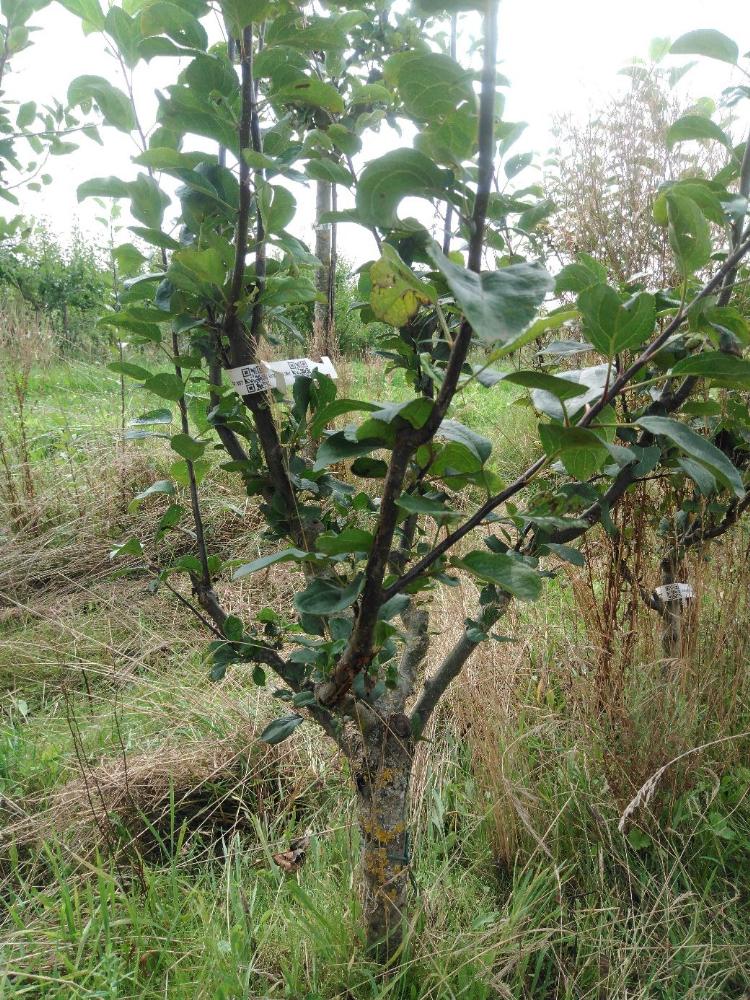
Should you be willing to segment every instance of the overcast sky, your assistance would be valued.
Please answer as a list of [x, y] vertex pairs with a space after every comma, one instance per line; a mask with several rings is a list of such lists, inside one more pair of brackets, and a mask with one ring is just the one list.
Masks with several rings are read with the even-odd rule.
[[[609, 0], [502, 0], [500, 8], [499, 69], [512, 80], [506, 107], [507, 120], [527, 120], [531, 126], [514, 151], [534, 149], [544, 156], [552, 142], [550, 130], [554, 117], [569, 111], [581, 117], [625, 83], [616, 73], [634, 57], [646, 57], [651, 38], [663, 36], [674, 38], [694, 28], [714, 27], [736, 39], [742, 53], [750, 49], [750, 0], [638, 0], [617, 3]], [[38, 14], [34, 22], [40, 27], [32, 47], [15, 60], [7, 84], [6, 97], [43, 102], [53, 96], [63, 101], [70, 80], [83, 72], [106, 76], [118, 85], [117, 66], [106, 56], [101, 35], [83, 36], [78, 20], [55, 3]], [[84, 231], [97, 232], [94, 202], [76, 203], [76, 188], [85, 178], [116, 173], [127, 175], [126, 161], [133, 149], [129, 139], [111, 128], [103, 129], [104, 147], [83, 139], [78, 153], [52, 159], [47, 168], [55, 182], [41, 193], [24, 196], [21, 210], [48, 217], [54, 229], [64, 238], [77, 216]], [[738, 70], [704, 59], [680, 85], [693, 97], [717, 94], [725, 85], [740, 82]], [[154, 88], [170, 83], [175, 73], [174, 60], [158, 59], [137, 69], [137, 98], [149, 125], [155, 108]], [[339, 244], [344, 254], [358, 263], [372, 253], [359, 226], [340, 226]], [[303, 209], [294, 231], [309, 242], [314, 191], [296, 190]], [[373, 157], [385, 152], [387, 142], [400, 143], [386, 134], [366, 151]], [[12, 207], [0, 201], [0, 213], [13, 214]]]

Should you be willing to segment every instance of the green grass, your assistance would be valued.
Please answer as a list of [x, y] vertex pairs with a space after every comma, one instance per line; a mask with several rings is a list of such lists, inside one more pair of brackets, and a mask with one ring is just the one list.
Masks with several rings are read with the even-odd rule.
[[[356, 882], [358, 840], [346, 770], [311, 728], [303, 725], [261, 772], [252, 735], [279, 706], [239, 665], [218, 685], [208, 680], [204, 636], [169, 593], [148, 594], [145, 578], [116, 578], [106, 556], [110, 542], [138, 524], [148, 531], [155, 507], [128, 516], [127, 499], [169, 467], [165, 444], [134, 444], [118, 459], [119, 385], [116, 377], [91, 364], [70, 362], [32, 371], [26, 410], [37, 507], [48, 512], [25, 538], [5, 535], [0, 571], [10, 610], [0, 621], [0, 997], [205, 1000], [269, 997], [291, 1000], [496, 1000], [741, 998], [750, 988], [750, 777], [747, 767], [750, 683], [746, 675], [747, 568], [742, 535], [694, 568], [705, 580], [696, 654], [671, 675], [662, 673], [654, 620], [640, 607], [632, 647], [623, 607], [608, 662], [601, 657], [608, 621], [599, 621], [588, 605], [604, 593], [612, 561], [602, 540], [592, 542], [592, 578], [571, 569], [547, 584], [542, 601], [517, 607], [500, 630], [514, 641], [483, 646], [422, 750], [415, 775], [413, 922], [400, 972], [387, 976], [362, 958]], [[515, 388], [470, 386], [459, 397], [454, 416], [493, 441], [495, 471], [509, 478], [527, 462], [535, 419]], [[3, 840], [3, 827], [56, 814], [75, 777], [88, 775], [89, 792], [78, 785], [77, 816], [87, 813], [87, 795], [125, 758], [130, 769], [107, 840], [96, 826], [48, 828], [42, 838]], [[229, 478], [213, 470], [206, 481], [211, 542], [241, 554], [262, 545]], [[181, 785], [193, 751], [216, 752], [247, 734], [239, 760], [196, 783], [201, 807], [227, 801], [244, 816], [236, 834], [208, 823]], [[289, 601], [298, 579], [282, 565], [262, 580], [225, 590], [238, 614]], [[379, 365], [353, 362], [345, 395], [400, 400], [411, 394], [399, 372], [385, 378]], [[642, 781], [672, 757], [716, 738], [724, 741], [671, 767], [626, 836], [617, 829], [623, 807]], [[436, 643], [447, 642], [476, 596], [468, 585], [434, 595]], [[297, 874], [285, 874], [272, 858], [309, 827], [308, 856]], [[594, 709], [602, 661], [610, 667], [611, 712]], [[153, 405], [130, 390], [127, 409], [130, 417]], [[736, 581], [731, 605], [721, 579]], [[130, 840], [137, 828], [142, 849], [140, 858]]]

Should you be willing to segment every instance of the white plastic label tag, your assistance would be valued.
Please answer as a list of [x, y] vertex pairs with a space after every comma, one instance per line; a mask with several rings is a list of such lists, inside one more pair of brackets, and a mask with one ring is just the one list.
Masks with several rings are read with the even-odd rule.
[[655, 592], [662, 602], [667, 602], [690, 599], [694, 597], [694, 592], [692, 586], [686, 583], [674, 583], [657, 587]]
[[306, 358], [302, 358], [280, 361], [266, 362], [230, 369], [227, 373], [234, 389], [242, 396], [263, 392], [274, 388], [282, 391], [287, 387], [292, 385], [296, 378], [304, 377], [311, 378], [314, 371], [319, 371], [333, 379], [337, 379], [337, 373], [330, 359], [325, 355], [319, 363]]

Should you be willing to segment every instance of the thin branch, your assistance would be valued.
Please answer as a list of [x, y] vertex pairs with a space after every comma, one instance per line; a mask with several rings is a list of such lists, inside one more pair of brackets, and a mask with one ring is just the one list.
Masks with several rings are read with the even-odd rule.
[[[425, 679], [422, 690], [413, 708], [410, 716], [412, 731], [417, 735], [422, 732], [443, 695], [451, 683], [462, 671], [466, 663], [477, 647], [479, 643], [465, 631], [431, 677]], [[505, 613], [511, 601], [511, 595], [503, 593], [496, 604], [483, 609], [481, 623], [486, 632], [490, 630]]]

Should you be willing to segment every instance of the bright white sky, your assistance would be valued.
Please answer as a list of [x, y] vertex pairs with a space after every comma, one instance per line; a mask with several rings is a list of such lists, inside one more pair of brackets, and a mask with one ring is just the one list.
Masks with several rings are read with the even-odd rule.
[[[550, 129], [554, 116], [569, 112], [581, 117], [625, 83], [616, 73], [635, 56], [646, 57], [650, 40], [660, 35], [675, 38], [690, 29], [714, 27], [736, 39], [742, 53], [750, 49], [750, 23], [747, 0], [716, 0], [708, 6], [704, 0], [565, 0], [502, 0], [500, 10], [499, 68], [512, 80], [506, 107], [507, 120], [525, 120], [532, 124], [513, 152], [533, 149], [544, 155], [552, 144]], [[41, 103], [53, 96], [63, 100], [70, 80], [81, 73], [102, 75], [119, 84], [116, 65], [105, 53], [101, 35], [83, 36], [78, 20], [55, 3], [37, 15], [35, 22], [40, 28], [32, 47], [15, 60], [7, 80], [6, 96], [20, 101], [35, 100]], [[21, 208], [29, 214], [46, 217], [64, 242], [75, 220], [98, 241], [104, 234], [94, 219], [100, 211], [91, 200], [77, 204], [75, 190], [84, 179], [116, 173], [126, 176], [128, 155], [134, 151], [129, 139], [111, 128], [104, 129], [104, 148], [84, 139], [78, 152], [51, 160], [46, 170], [54, 176], [54, 183], [40, 194], [24, 195]], [[680, 84], [693, 97], [717, 95], [724, 86], [740, 82], [739, 73], [727, 65], [703, 59]], [[175, 60], [158, 59], [137, 69], [137, 97], [149, 126], [155, 106], [154, 89], [172, 82], [175, 72]], [[357, 263], [370, 258], [373, 249], [359, 226], [340, 226], [339, 245], [344, 256]], [[299, 187], [295, 192], [303, 210], [293, 230], [310, 243], [314, 193], [312, 186], [307, 193]], [[365, 150], [370, 159], [385, 152], [392, 136], [387, 132]], [[0, 212], [14, 214], [12, 207], [0, 201]]]

